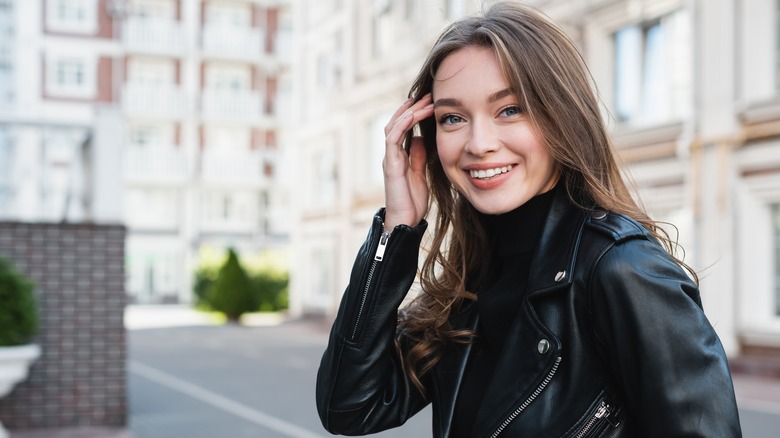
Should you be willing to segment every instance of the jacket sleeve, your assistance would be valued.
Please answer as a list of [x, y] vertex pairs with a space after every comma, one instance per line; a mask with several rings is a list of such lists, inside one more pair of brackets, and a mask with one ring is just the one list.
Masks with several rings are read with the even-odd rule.
[[594, 327], [605, 356], [624, 391], [629, 414], [636, 422], [636, 430], [649, 437], [742, 437], [732, 381], [725, 353], [718, 337], [702, 309], [698, 287], [672, 258], [654, 241], [641, 238], [617, 243], [601, 258], [594, 273], [591, 299]]
[[[318, 371], [316, 387], [316, 404], [323, 426], [332, 433], [348, 435], [363, 435], [399, 426], [424, 407], [427, 403], [412, 384], [404, 371], [394, 344], [396, 333], [398, 309], [410, 288], [416, 275], [419, 247], [427, 224], [424, 220], [417, 227], [397, 226], [386, 241], [386, 246], [380, 249], [383, 227], [383, 209], [375, 217], [367, 239], [360, 249], [352, 269], [349, 284], [344, 294]], [[376, 257], [383, 252], [383, 257]]]

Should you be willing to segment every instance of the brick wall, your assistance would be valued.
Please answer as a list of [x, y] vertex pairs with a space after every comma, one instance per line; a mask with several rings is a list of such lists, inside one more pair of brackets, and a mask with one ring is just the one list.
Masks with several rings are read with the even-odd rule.
[[31, 368], [29, 378], [15, 387], [12, 393], [0, 400], [0, 420], [9, 429], [55, 428], [77, 426], [125, 426], [127, 419], [126, 383], [126, 345], [123, 312], [126, 300], [124, 289], [124, 253], [125, 227], [117, 225], [63, 224], [43, 224], [0, 222], [0, 256], [9, 260], [17, 269], [35, 282], [40, 314], [40, 329], [34, 341], [42, 347], [42, 355]]

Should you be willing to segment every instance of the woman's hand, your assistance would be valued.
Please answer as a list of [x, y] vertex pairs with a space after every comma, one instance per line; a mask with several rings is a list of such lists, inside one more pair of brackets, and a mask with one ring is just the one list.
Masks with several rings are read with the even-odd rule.
[[386, 208], [385, 223], [385, 230], [390, 231], [396, 226], [401, 224], [416, 226], [423, 218], [427, 212], [428, 200], [428, 190], [425, 173], [426, 153], [422, 138], [413, 136], [408, 155], [403, 147], [403, 143], [408, 130], [412, 129], [418, 122], [433, 115], [433, 107], [431, 95], [427, 94], [420, 100], [412, 105], [412, 101], [408, 100], [395, 112], [385, 129], [386, 143], [386, 151], [383, 163]]

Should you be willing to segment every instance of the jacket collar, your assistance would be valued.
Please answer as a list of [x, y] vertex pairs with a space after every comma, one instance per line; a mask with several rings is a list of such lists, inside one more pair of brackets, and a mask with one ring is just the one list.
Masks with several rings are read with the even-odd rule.
[[554, 190], [556, 191], [529, 271], [528, 288], [529, 294], [542, 293], [552, 288], [565, 286], [571, 283], [577, 248], [579, 244], [579, 238], [587, 215], [586, 211], [573, 205], [563, 184], [559, 184]]

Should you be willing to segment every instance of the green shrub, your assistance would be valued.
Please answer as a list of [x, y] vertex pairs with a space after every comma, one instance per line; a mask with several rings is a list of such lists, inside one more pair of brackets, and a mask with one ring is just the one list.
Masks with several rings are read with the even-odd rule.
[[231, 248], [228, 252], [228, 258], [221, 267], [213, 284], [206, 293], [208, 303], [212, 309], [224, 313], [229, 321], [236, 322], [243, 313], [251, 312], [257, 310], [258, 304], [249, 276], [241, 265], [235, 251]]
[[0, 257], [0, 346], [7, 346], [22, 345], [30, 342], [38, 327], [38, 319], [37, 306], [33, 292], [34, 284], [16, 270], [9, 262]]
[[269, 312], [282, 310], [288, 308], [288, 274], [269, 270], [264, 270], [258, 272], [251, 276], [252, 282], [257, 295], [260, 311], [265, 311]]
[[217, 277], [218, 272], [218, 268], [210, 266], [200, 266], [195, 270], [193, 285], [193, 290], [195, 297], [195, 305], [200, 308], [211, 308], [208, 299], [208, 294], [209, 290], [213, 285]]

